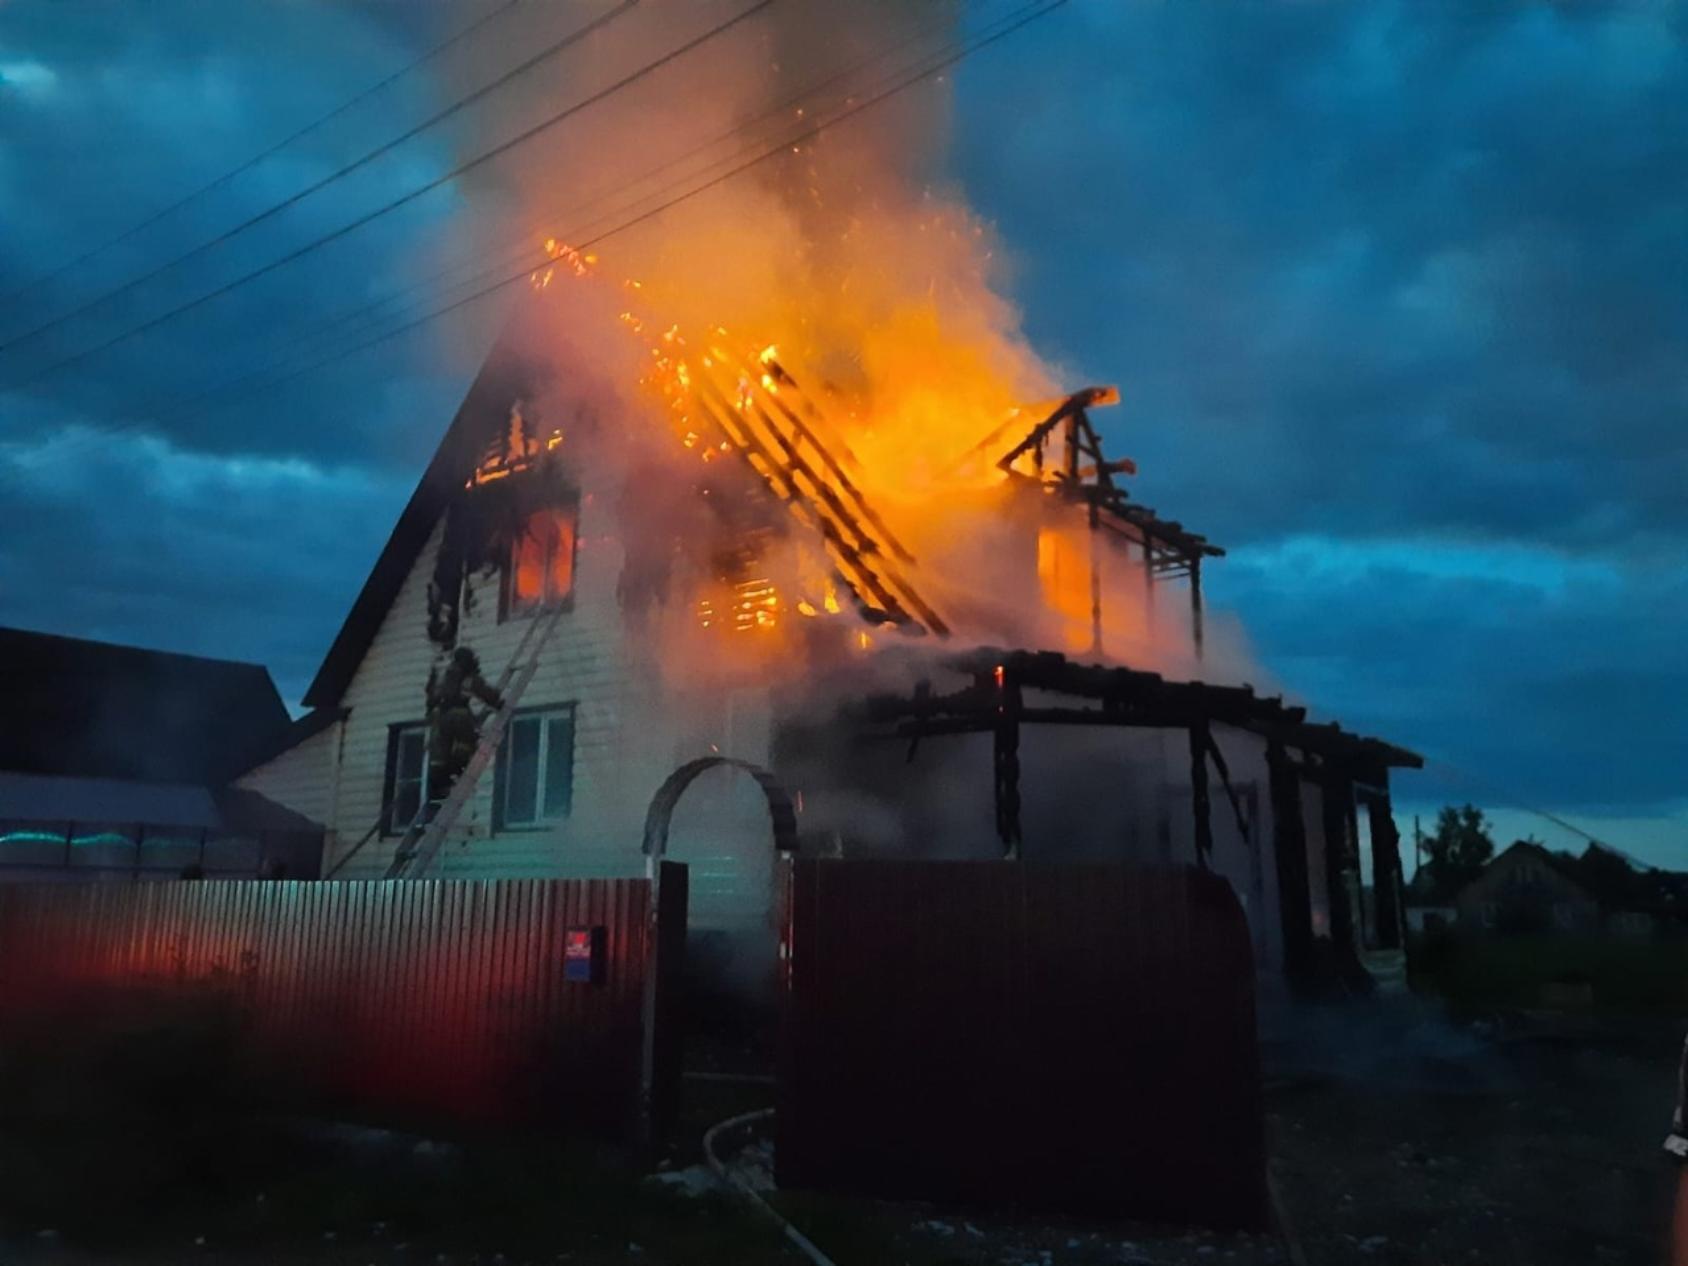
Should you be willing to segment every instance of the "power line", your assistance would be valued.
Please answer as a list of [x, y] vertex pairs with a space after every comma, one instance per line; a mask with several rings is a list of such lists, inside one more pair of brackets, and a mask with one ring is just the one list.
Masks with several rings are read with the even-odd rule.
[[[889, 87], [853, 103], [834, 116], [774, 142], [750, 158], [585, 240], [573, 243], [577, 249], [585, 250], [691, 199], [869, 109], [1003, 39], [1065, 4], [1067, 0], [1034, 0], [999, 21], [997, 28], [939, 54]], [[490, 296], [529, 277], [535, 269], [552, 261], [546, 256], [526, 263], [518, 270], [474, 292], [360, 342], [339, 349], [326, 356], [270, 378], [260, 386], [265, 389], [279, 386], [397, 337]], [[84, 438], [82, 447], [102, 442], [114, 435], [141, 429], [133, 425], [110, 428]]]
[[426, 119], [302, 189], [260, 211], [236, 225], [145, 272], [0, 344], [0, 352], [8, 351], [154, 279], [265, 222], [322, 189], [341, 180], [463, 110], [575, 44], [636, 5], [639, 0], [622, 0], [612, 9], [545, 48], [478, 89], [444, 107]]
[[1465, 769], [1439, 755], [1430, 754], [1431, 763], [1461, 781], [1497, 795], [1502, 807], [1539, 817], [1590, 843], [1605, 843], [1593, 834], [1560, 816], [1545, 810], [1528, 805], [1510, 789], [1487, 777]]
[[[577, 113], [601, 101], [681, 57], [775, 3], [777, 0], [758, 0], [753, 5], [610, 85], [487, 151], [366, 214], [212, 290], [172, 308], [91, 347], [64, 358], [23, 379], [5, 385], [12, 389], [26, 386], [150, 330], [245, 285], [351, 233], [530, 140]], [[632, 5], [637, 0], [623, 0], [621, 6], [596, 22], [601, 23]]]
[[[911, 47], [935, 32], [948, 30], [953, 21], [947, 17], [915, 28], [902, 39], [790, 95], [755, 118], [698, 141], [688, 142], [681, 154], [620, 183], [612, 190], [565, 212], [546, 213], [552, 219], [602, 203], [607, 196], [648, 183], [687, 160], [760, 127], [767, 122], [782, 119], [788, 111], [868, 67]], [[302, 349], [343, 326], [408, 296], [422, 296], [438, 282], [482, 261], [470, 256], [383, 296], [350, 308], [289, 341], [281, 350]], [[475, 283], [516, 262], [530, 257], [533, 251], [531, 237], [524, 237], [518, 245], [499, 254], [500, 263], [479, 269], [444, 286], [441, 294]], [[239, 375], [185, 400], [190, 405], [232, 389], [262, 376], [267, 370], [262, 368]], [[352, 334], [375, 327], [379, 321], [368, 321], [353, 329]]]
[[[576, 250], [587, 250], [703, 193], [838, 124], [890, 98], [1009, 35], [1064, 4], [1068, 0], [1038, 0], [1008, 26], [957, 50], [891, 87], [802, 132], [782, 140], [753, 157], [602, 232], [572, 244]], [[552, 261], [549, 256], [527, 262], [518, 270], [474, 292], [362, 342], [340, 349], [325, 357], [268, 380], [266, 387], [278, 386], [367, 349], [372, 348], [529, 278], [535, 270]]]
[[215, 179], [171, 203], [113, 237], [46, 273], [0, 295], [0, 304], [15, 299], [90, 261], [111, 248], [127, 241], [191, 203], [224, 186], [304, 137], [324, 127], [466, 39], [517, 6], [522, 0], [504, 0], [497, 7], [470, 23], [383, 79]]

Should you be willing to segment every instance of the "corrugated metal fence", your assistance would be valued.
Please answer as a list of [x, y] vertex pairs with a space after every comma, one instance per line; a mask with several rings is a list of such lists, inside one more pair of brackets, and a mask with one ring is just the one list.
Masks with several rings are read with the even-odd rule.
[[1253, 967], [1246, 919], [1226, 882], [1195, 870], [1001, 863], [806, 860], [794, 866], [789, 931], [791, 957], [779, 1084], [777, 1165], [780, 1185], [842, 1188], [900, 1197], [1004, 1201], [1166, 1220], [1257, 1226], [1265, 1215], [1264, 1129], [1253, 1007]]
[[[672, 1009], [661, 995], [677, 970], [685, 929], [685, 870], [670, 863], [662, 868], [658, 912], [646, 880], [564, 881], [244, 882], [0, 887], [0, 1039], [87, 1037], [115, 1018], [180, 1017], [195, 1002], [235, 1015], [241, 1067], [270, 1093], [370, 1119], [414, 1123], [543, 1123], [620, 1131], [637, 1122], [645, 1090], [660, 1110], [672, 1102], [678, 1049], [649, 1018]], [[600, 984], [564, 980], [564, 938], [569, 927], [603, 927], [605, 958]]]

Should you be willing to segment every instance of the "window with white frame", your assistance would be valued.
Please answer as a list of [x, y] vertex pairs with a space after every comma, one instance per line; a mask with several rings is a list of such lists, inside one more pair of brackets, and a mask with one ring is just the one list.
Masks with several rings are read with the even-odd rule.
[[527, 709], [514, 715], [501, 745], [497, 794], [497, 824], [504, 829], [531, 829], [566, 819], [571, 809], [575, 711], [574, 704]]
[[418, 815], [426, 797], [428, 776], [427, 745], [427, 726], [419, 721], [389, 727], [387, 775], [384, 791], [384, 833], [401, 835]]

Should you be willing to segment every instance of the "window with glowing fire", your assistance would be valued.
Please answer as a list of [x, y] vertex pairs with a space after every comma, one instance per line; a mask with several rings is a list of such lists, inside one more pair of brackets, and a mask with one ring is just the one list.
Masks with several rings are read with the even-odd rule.
[[569, 601], [573, 592], [577, 538], [578, 510], [573, 503], [543, 507], [527, 515], [513, 538], [506, 563], [503, 610], [506, 618], [517, 617]]

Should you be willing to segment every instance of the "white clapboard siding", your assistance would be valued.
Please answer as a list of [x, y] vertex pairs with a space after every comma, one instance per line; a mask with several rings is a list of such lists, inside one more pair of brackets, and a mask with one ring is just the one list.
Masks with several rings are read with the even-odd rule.
[[333, 815], [333, 777], [340, 737], [340, 723], [334, 723], [261, 765], [255, 767], [236, 781], [237, 786], [254, 790], [274, 801], [319, 823], [331, 826]]
[[[572, 807], [568, 820], [540, 830], [492, 830], [494, 777], [489, 769], [429, 874], [454, 877], [613, 877], [643, 873], [642, 832], [648, 801], [678, 764], [714, 749], [765, 760], [768, 739], [766, 707], [671, 694], [654, 665], [638, 663], [638, 649], [626, 640], [615, 590], [622, 559], [599, 498], [582, 497], [573, 607], [561, 617], [519, 706], [575, 705]], [[426, 593], [443, 531], [443, 522], [434, 528], [341, 700], [349, 708], [331, 823], [339, 849], [348, 848], [372, 826], [380, 814], [390, 726], [424, 719], [426, 679], [438, 652], [427, 636]], [[473, 601], [464, 605], [458, 641], [476, 650], [488, 681], [496, 681], [522, 636], [522, 621], [499, 621], [498, 576], [472, 578]], [[747, 888], [757, 903], [766, 903], [766, 815], [746, 847], [758, 853], [741, 878], [711, 873], [707, 889]], [[372, 841], [341, 873], [348, 878], [378, 876], [391, 858], [393, 839]], [[728, 913], [743, 909], [746, 896], [706, 902]], [[720, 855], [729, 857], [741, 846], [735, 838]], [[741, 802], [730, 814], [736, 821], [745, 818]]]

